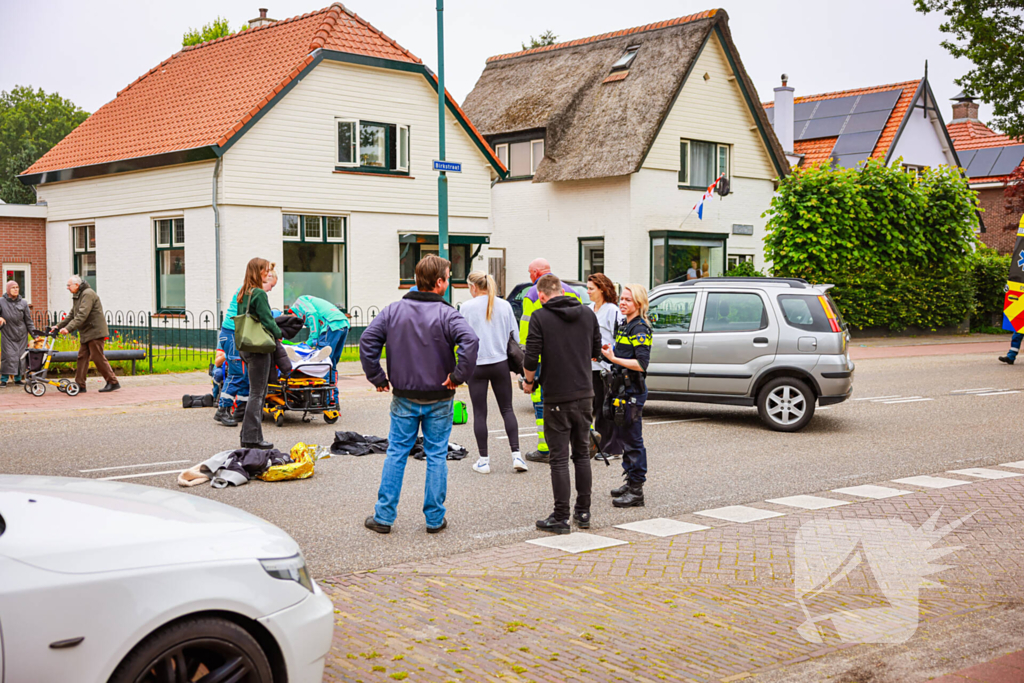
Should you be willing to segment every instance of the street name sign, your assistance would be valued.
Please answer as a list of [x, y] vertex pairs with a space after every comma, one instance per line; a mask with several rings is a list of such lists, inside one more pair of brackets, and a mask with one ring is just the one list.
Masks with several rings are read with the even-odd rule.
[[437, 171], [461, 173], [461, 162], [454, 162], [433, 160], [433, 170]]

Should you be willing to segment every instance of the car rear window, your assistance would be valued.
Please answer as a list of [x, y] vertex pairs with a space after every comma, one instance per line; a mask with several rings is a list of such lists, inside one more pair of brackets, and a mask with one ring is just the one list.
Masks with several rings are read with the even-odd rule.
[[831, 332], [831, 327], [820, 300], [817, 296], [781, 294], [778, 299], [785, 320], [792, 327], [811, 332]]

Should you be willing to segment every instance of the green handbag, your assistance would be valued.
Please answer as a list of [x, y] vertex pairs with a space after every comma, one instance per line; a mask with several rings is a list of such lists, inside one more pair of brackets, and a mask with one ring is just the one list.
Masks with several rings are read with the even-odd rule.
[[272, 334], [267, 331], [259, 319], [249, 313], [252, 295], [250, 291], [245, 308], [245, 313], [238, 315], [233, 318], [235, 325], [235, 345], [238, 350], [250, 353], [272, 353], [276, 348], [276, 341]]

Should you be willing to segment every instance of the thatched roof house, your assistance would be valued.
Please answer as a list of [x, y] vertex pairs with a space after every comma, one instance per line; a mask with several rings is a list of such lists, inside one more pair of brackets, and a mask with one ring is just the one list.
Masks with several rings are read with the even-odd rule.
[[[770, 150], [778, 176], [789, 172], [788, 164], [739, 56], [729, 31], [727, 13], [720, 8], [662, 22], [539, 48], [491, 57], [463, 107], [474, 124], [490, 140], [503, 134], [544, 130], [544, 155], [534, 174], [534, 183], [620, 176], [638, 171], [697, 59], [711, 36], [716, 33], [726, 50], [765, 145]], [[622, 68], [615, 66], [633, 49], [633, 59]]]

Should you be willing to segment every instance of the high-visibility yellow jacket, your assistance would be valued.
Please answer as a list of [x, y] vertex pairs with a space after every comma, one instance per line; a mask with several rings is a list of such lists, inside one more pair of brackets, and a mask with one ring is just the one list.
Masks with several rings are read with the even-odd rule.
[[[522, 315], [520, 321], [520, 339], [524, 344], [528, 336], [530, 320], [533, 312], [540, 308], [539, 293], [535, 283], [528, 291], [523, 300]], [[575, 298], [582, 303], [582, 298], [580, 294], [573, 286], [562, 283], [565, 295]]]

